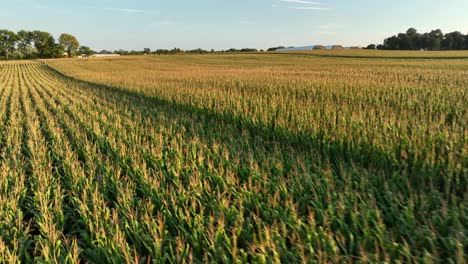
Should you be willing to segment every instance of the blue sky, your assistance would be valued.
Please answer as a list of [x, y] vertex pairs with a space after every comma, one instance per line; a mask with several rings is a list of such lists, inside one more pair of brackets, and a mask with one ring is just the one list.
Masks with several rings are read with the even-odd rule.
[[0, 27], [16, 31], [22, 29], [31, 30], [38, 29], [51, 32], [57, 37], [63, 32], [75, 35], [83, 45], [89, 46], [96, 50], [106, 49], [113, 50], [122, 48], [140, 50], [146, 47], [153, 49], [178, 47], [185, 49], [201, 48], [210, 49], [221, 49], [251, 47], [262, 49], [278, 45], [293, 46], [320, 44], [326, 45], [335, 44], [364, 46], [370, 43], [381, 43], [385, 37], [404, 31], [411, 26], [423, 32], [440, 27], [445, 32], [458, 30], [468, 34], [468, 0], [404, 0], [382, 1], [360, 0], [347, 1], [343, 0], [167, 0], [80, 0], [73, 1], [59, 0], [0, 0]]

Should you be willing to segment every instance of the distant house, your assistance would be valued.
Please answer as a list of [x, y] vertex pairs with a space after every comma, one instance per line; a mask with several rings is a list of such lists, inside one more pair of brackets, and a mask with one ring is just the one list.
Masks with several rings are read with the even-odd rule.
[[118, 57], [121, 55], [119, 54], [95, 54], [90, 57]]

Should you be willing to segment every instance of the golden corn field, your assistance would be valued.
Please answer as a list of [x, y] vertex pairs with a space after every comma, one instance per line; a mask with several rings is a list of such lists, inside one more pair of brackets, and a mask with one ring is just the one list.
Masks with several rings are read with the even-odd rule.
[[31, 61], [0, 63], [0, 262], [79, 263], [349, 263], [466, 263], [468, 218], [467, 202], [468, 154], [468, 53], [430, 53], [433, 57], [407, 57], [414, 53], [363, 56], [363, 50], [335, 57], [318, 53], [191, 55]]

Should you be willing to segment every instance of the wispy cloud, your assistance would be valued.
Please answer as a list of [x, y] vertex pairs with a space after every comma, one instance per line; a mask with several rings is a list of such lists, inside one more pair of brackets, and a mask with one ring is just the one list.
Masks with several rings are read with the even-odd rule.
[[329, 10], [329, 8], [325, 7], [306, 6], [288, 6], [286, 7], [290, 9], [303, 10]]
[[[277, 7], [290, 9], [299, 10], [306, 10], [325, 11], [331, 9], [327, 7], [322, 5], [322, 3], [305, 0], [277, 0], [277, 4], [273, 4], [272, 7]], [[285, 5], [286, 3], [290, 5]], [[280, 4], [283, 3], [285, 4]]]
[[322, 4], [318, 2], [314, 2], [302, 0], [280, 0], [280, 2], [292, 3], [303, 4], [316, 5], [320, 5]]

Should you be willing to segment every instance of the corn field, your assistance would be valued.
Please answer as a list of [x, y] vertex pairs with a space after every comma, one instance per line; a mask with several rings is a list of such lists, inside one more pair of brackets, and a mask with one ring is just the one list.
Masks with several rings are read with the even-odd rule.
[[461, 58], [396, 58], [349, 58], [290, 53], [278, 54], [147, 56], [106, 59], [49, 60], [0, 63], [0, 263], [209, 263], [465, 263], [467, 250], [468, 106], [468, 60]]

